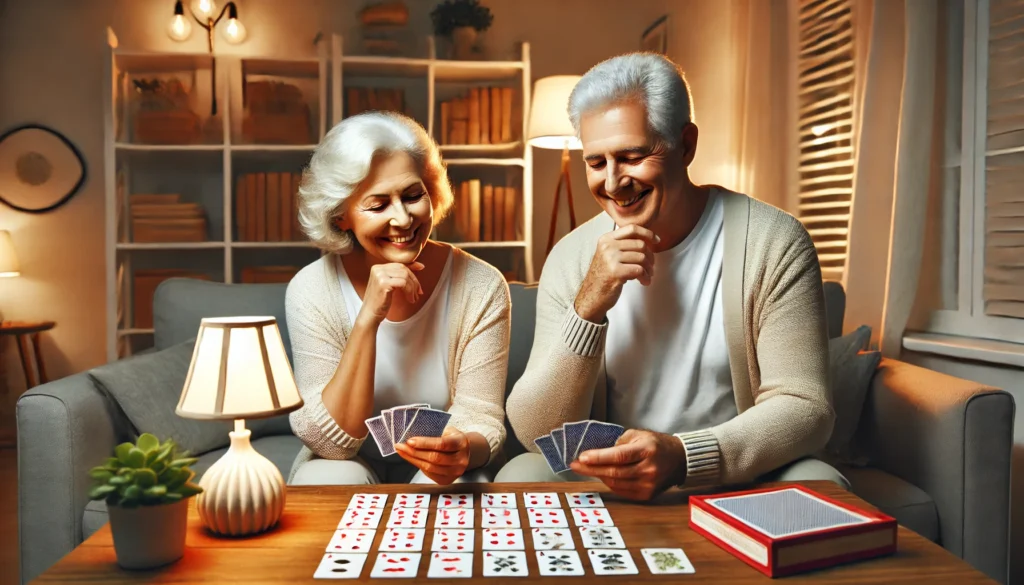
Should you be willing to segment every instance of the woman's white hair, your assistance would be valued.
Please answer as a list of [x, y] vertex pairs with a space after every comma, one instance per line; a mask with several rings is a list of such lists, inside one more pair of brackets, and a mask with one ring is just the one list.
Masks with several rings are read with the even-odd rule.
[[581, 117], [591, 111], [627, 101], [635, 100], [645, 107], [648, 127], [669, 147], [677, 146], [684, 126], [693, 120], [692, 101], [689, 87], [682, 71], [675, 63], [660, 54], [647, 52], [636, 52], [613, 57], [595, 65], [578, 82], [571, 93], [567, 110], [577, 136], [579, 138]]
[[330, 253], [346, 254], [352, 250], [354, 239], [350, 233], [339, 229], [335, 222], [346, 199], [354, 193], [369, 174], [375, 157], [404, 151], [415, 161], [431, 201], [434, 225], [440, 223], [448, 213], [453, 203], [452, 189], [436, 143], [417, 122], [401, 114], [390, 112], [367, 112], [343, 120], [329, 131], [314, 151], [303, 175], [299, 190], [299, 221], [303, 230], [316, 246]]

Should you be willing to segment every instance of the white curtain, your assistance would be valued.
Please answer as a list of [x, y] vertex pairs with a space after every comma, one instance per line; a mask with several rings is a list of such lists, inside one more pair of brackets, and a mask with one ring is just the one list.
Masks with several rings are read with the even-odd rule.
[[887, 357], [898, 357], [903, 333], [913, 305], [920, 269], [930, 177], [937, 40], [937, 4], [932, 0], [856, 0], [854, 9], [857, 40], [857, 115], [854, 195], [850, 229], [850, 249], [844, 281], [847, 294], [847, 307], [844, 324], [847, 331], [864, 324], [871, 326], [873, 340]]

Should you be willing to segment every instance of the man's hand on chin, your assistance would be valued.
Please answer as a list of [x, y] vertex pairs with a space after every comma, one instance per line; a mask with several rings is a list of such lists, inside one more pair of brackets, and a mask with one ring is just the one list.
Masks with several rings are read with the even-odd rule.
[[630, 429], [625, 432], [614, 447], [584, 451], [570, 466], [575, 473], [599, 479], [618, 495], [635, 500], [649, 500], [673, 485], [681, 484], [685, 481], [686, 463], [685, 450], [681, 441], [675, 436], [650, 431]]

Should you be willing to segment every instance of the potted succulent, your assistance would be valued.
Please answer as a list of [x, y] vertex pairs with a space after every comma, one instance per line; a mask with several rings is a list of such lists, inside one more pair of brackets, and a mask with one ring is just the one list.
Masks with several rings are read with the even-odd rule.
[[489, 8], [480, 4], [479, 0], [445, 0], [434, 8], [431, 14], [435, 35], [450, 38], [453, 46], [455, 59], [467, 59], [472, 55], [479, 32], [487, 30], [492, 24], [493, 16]]
[[188, 503], [188, 498], [202, 492], [202, 488], [191, 482], [195, 474], [190, 468], [197, 460], [178, 450], [177, 445], [169, 439], [162, 443], [153, 434], [143, 433], [134, 444], [128, 441], [115, 447], [114, 456], [89, 471], [94, 483], [88, 494], [92, 500], [106, 500], [118, 564], [127, 569], [142, 569], [158, 567], [175, 561], [183, 556]]

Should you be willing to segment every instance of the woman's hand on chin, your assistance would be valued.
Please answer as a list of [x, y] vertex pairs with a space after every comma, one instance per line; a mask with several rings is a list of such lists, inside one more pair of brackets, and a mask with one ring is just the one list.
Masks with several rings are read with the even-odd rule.
[[426, 476], [439, 485], [449, 485], [465, 473], [470, 463], [470, 441], [466, 435], [453, 427], [447, 427], [441, 437], [416, 437], [408, 439], [405, 443], [396, 443], [396, 449], [401, 457], [421, 470]]
[[410, 304], [415, 304], [423, 291], [419, 281], [414, 273], [424, 269], [424, 265], [417, 261], [407, 265], [397, 263], [379, 264], [371, 266], [362, 306], [356, 320], [373, 325], [379, 325], [387, 316], [392, 304], [394, 293], [403, 293]]

